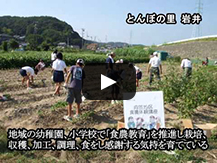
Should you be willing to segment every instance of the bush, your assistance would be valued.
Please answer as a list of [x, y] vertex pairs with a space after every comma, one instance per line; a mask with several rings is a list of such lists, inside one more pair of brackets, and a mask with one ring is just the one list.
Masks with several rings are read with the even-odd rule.
[[206, 67], [208, 66], [199, 67], [195, 68], [191, 77], [192, 78], [184, 78], [181, 73], [176, 73], [180, 71], [178, 71], [177, 67], [173, 66], [169, 67], [169, 72], [159, 84], [157, 87], [158, 90], [162, 90], [164, 93], [164, 100], [169, 103], [176, 102], [177, 102], [178, 106], [179, 114], [180, 117], [191, 117], [197, 107], [203, 105], [214, 102], [217, 103], [217, 71], [217, 67], [211, 66]]
[[176, 57], [168, 58], [167, 59], [168, 61], [172, 61], [181, 63], [181, 57], [179, 56], [174, 56]]
[[19, 48], [19, 44], [16, 40], [12, 39], [9, 41], [9, 47], [14, 50], [18, 48]]
[[115, 50], [114, 52], [115, 52], [117, 56], [124, 56], [139, 57], [147, 57], [155, 51], [154, 49], [150, 48], [146, 50], [145, 51], [143, 46], [141, 47], [134, 47], [120, 48]]
[[[20, 68], [24, 66], [34, 66], [38, 63], [40, 59], [44, 59], [43, 60], [47, 66], [49, 66], [51, 62], [50, 59], [51, 52], [43, 52], [45, 51], [39, 52], [34, 52], [31, 51], [27, 52], [22, 52], [6, 53], [2, 53], [0, 56], [0, 67], [1, 69], [8, 68]], [[85, 64], [104, 63], [107, 57], [108, 56], [102, 55], [93, 54], [81, 53], [63, 53], [63, 59], [66, 63], [69, 66], [75, 64], [75, 63], [78, 58], [80, 58], [84, 59], [85, 63]], [[126, 56], [126, 57], [119, 56], [114, 59], [123, 59], [125, 63], [129, 62], [140, 63], [148, 62], [149, 60], [149, 58], [141, 57], [130, 57]]]
[[2, 42], [2, 47], [3, 51], [8, 51], [8, 43], [5, 41]]

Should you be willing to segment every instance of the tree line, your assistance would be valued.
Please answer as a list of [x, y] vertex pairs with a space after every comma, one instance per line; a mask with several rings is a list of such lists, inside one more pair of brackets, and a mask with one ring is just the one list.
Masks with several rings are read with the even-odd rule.
[[45, 16], [39, 17], [20, 17], [2, 16], [4, 17], [0, 17], [0, 33], [8, 34], [8, 35], [12, 36], [17, 35], [21, 36], [25, 36], [25, 42], [29, 42], [29, 48], [32, 50], [37, 50], [39, 46], [44, 47], [45, 49], [50, 46], [55, 46], [60, 42], [69, 42], [70, 45], [76, 45], [81, 46], [81, 38], [77, 32], [75, 32], [71, 26], [65, 22], [58, 20], [57, 18]]

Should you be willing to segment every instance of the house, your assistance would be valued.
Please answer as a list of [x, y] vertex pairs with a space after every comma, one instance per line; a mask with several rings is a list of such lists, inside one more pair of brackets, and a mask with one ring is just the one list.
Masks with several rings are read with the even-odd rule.
[[86, 48], [89, 50], [93, 50], [94, 52], [97, 48], [99, 46], [95, 43], [92, 43], [88, 45], [87, 46]]
[[59, 44], [58, 42], [58, 47], [66, 48], [65, 47], [67, 46], [66, 42], [60, 42]]
[[7, 34], [0, 34], [0, 44], [4, 41], [8, 41], [13, 38], [13, 37]]

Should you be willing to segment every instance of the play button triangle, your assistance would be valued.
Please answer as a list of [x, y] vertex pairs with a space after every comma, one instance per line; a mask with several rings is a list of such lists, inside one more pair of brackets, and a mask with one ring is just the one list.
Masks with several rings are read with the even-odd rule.
[[117, 82], [109, 78], [104, 75], [101, 74], [101, 90], [102, 90], [116, 83]]

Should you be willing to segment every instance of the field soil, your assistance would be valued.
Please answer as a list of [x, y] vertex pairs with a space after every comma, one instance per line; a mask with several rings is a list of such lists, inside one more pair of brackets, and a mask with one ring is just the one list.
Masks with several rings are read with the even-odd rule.
[[[63, 120], [63, 116], [67, 114], [66, 106], [53, 109], [51, 108], [58, 102], [65, 101], [66, 97], [66, 91], [61, 87], [61, 97], [57, 96], [53, 97], [55, 86], [51, 79], [51, 69], [49, 67], [35, 77], [35, 82], [31, 91], [26, 90], [26, 86], [21, 86], [21, 77], [18, 69], [0, 70], [0, 94], [7, 94], [11, 96], [10, 100], [4, 102], [0, 102], [0, 125], [6, 128], [24, 128], [28, 129], [45, 128], [64, 128], [68, 132], [74, 128], [88, 128], [88, 127], [100, 129], [107, 128], [117, 128], [117, 121], [123, 117], [123, 104], [121, 101], [119, 104], [111, 105], [111, 101], [92, 101], [86, 100], [81, 104], [82, 114], [92, 112], [92, 114], [84, 120], [73, 123]], [[75, 162], [146, 162], [146, 159], [141, 157], [140, 152], [129, 150], [131, 151], [111, 152], [103, 151], [99, 154], [89, 159], [86, 155], [79, 154], [79, 152], [72, 152], [62, 151], [55, 152], [47, 151], [43, 151], [43, 157], [51, 157], [58, 161]], [[196, 114], [193, 117], [193, 122], [200, 123], [210, 122], [217, 123], [217, 106], [210, 106], [206, 105], [197, 108]], [[180, 120], [178, 116], [178, 111], [175, 104], [165, 104], [165, 119], [167, 127], [180, 127]], [[210, 162], [215, 162], [217, 159], [217, 145], [215, 147], [204, 152], [202, 151], [197, 152], [195, 155], [201, 156]], [[151, 88], [147, 88], [148, 82], [148, 76], [146, 72], [147, 64], [137, 64], [143, 70], [143, 78], [140, 82], [140, 86], [137, 91], [151, 91]], [[163, 65], [163, 74], [167, 73], [167, 65]]]

